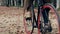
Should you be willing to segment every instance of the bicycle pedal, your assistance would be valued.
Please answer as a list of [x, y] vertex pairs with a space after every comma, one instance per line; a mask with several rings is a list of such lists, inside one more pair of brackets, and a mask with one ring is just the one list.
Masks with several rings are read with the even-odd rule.
[[32, 20], [31, 17], [27, 17], [26, 20], [26, 21], [29, 20], [29, 21]]
[[33, 26], [35, 28], [39, 28], [37, 26]]

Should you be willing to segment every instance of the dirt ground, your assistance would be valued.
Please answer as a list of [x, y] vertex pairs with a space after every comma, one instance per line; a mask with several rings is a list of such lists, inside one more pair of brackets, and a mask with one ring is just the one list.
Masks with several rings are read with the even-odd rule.
[[[24, 23], [23, 18], [24, 18], [23, 15], [23, 11], [24, 13], [23, 8], [19, 8], [15, 7], [11, 8], [13, 7], [4, 7], [0, 6], [0, 34], [26, 34], [24, 27], [24, 25], [23, 21]], [[58, 12], [59, 15], [60, 13], [60, 11], [56, 11]]]

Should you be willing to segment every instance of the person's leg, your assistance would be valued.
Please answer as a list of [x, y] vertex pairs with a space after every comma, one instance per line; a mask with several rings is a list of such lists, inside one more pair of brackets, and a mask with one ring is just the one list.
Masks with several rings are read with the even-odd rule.
[[48, 20], [49, 15], [48, 14], [50, 9], [48, 8], [46, 9], [44, 9], [42, 13], [44, 21], [44, 23], [48, 23], [48, 22], [49, 18]]
[[44, 9], [42, 13], [44, 21], [44, 29], [47, 30], [49, 31], [47, 32], [51, 32], [52, 30], [51, 23], [49, 21], [49, 10], [51, 9], [48, 8], [46, 9]]

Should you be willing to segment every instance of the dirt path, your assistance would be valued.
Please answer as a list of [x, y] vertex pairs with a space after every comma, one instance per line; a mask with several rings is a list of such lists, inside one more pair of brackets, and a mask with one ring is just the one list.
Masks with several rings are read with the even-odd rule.
[[[0, 34], [17, 34], [17, 31], [19, 33], [22, 34], [22, 32], [24, 32], [24, 26], [23, 26], [23, 10], [22, 9], [19, 9], [15, 7], [12, 8], [11, 6], [9, 9], [8, 7], [0, 7]], [[19, 32], [18, 31], [19, 31]]]
[[[12, 8], [12, 7], [7, 8], [9, 7], [0, 7], [0, 34], [18, 34], [16, 33], [23, 34], [21, 33], [26, 34], [24, 27], [23, 20], [23, 8], [19, 8], [19, 9], [15, 7]], [[59, 13], [59, 12], [58, 11], [58, 13]]]

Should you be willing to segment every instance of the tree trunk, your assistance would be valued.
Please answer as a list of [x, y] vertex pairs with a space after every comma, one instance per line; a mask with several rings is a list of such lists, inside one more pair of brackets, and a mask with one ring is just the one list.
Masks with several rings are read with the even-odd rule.
[[56, 0], [57, 4], [56, 6], [58, 7], [56, 7], [58, 10], [59, 6], [59, 0]]
[[21, 6], [23, 6], [23, 0], [21, 0]]

